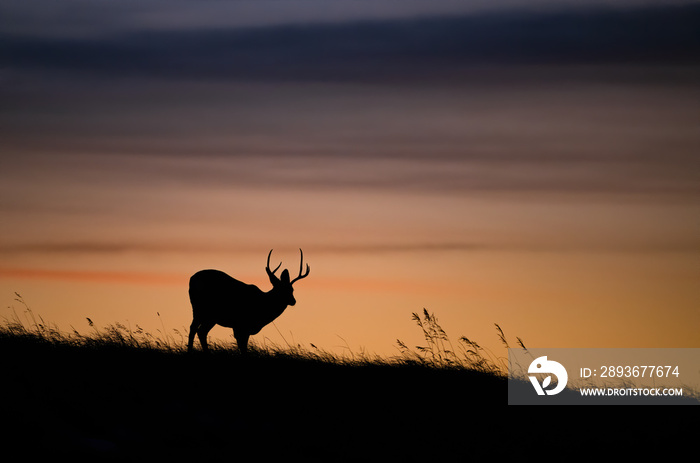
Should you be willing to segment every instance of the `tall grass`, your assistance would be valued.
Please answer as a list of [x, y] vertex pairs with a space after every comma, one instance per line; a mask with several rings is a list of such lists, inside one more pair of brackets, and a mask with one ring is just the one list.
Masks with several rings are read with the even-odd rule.
[[[455, 346], [440, 325], [436, 316], [424, 309], [421, 315], [413, 313], [412, 318], [421, 330], [426, 344], [411, 349], [403, 342], [397, 339], [400, 355], [387, 358], [365, 352], [354, 352], [348, 347], [340, 354], [330, 352], [311, 344], [308, 348], [283, 338], [284, 344], [278, 344], [265, 337], [258, 341], [252, 340], [249, 346], [248, 358], [281, 358], [347, 365], [418, 365], [435, 368], [466, 369], [503, 376], [507, 371], [505, 360], [497, 357], [488, 350], [464, 336], [460, 337]], [[133, 328], [128, 324], [117, 322], [99, 328], [89, 316], [85, 319], [89, 330], [85, 335], [72, 326], [70, 332], [64, 332], [35, 314], [20, 294], [15, 293], [15, 301], [20, 305], [19, 310], [13, 306], [11, 318], [4, 318], [4, 323], [0, 324], [0, 336], [22, 337], [46, 343], [78, 347], [147, 349], [176, 354], [187, 353], [187, 334], [177, 329], [167, 330], [161, 318], [162, 330], [157, 330], [157, 334], [151, 334], [138, 325]], [[208, 346], [214, 355], [223, 354], [239, 355], [234, 342], [228, 343], [211, 339]], [[500, 327], [496, 325], [499, 338], [508, 347], [506, 339]], [[521, 339], [517, 338], [518, 345], [524, 347]]]
[[31, 337], [50, 342], [61, 342], [65, 340], [65, 334], [60, 332], [57, 326], [45, 322], [41, 316], [36, 316], [24, 300], [20, 294], [15, 292], [15, 296], [14, 300], [22, 305], [22, 316], [20, 316], [13, 305], [12, 310], [13, 314], [11, 318], [4, 317], [4, 323], [0, 328], [0, 332], [7, 335], [11, 335], [19, 337]]
[[[396, 340], [403, 361], [420, 363], [440, 367], [465, 368], [500, 375], [507, 375], [508, 368], [507, 359], [495, 356], [490, 350], [484, 348], [474, 341], [462, 335], [454, 345], [440, 324], [436, 316], [424, 308], [421, 317], [420, 313], [413, 313], [412, 318], [423, 333], [426, 344], [411, 349], [400, 339]], [[498, 337], [501, 342], [506, 348], [511, 348], [503, 331], [499, 325], [495, 324]], [[521, 348], [526, 349], [523, 342], [518, 336], [517, 343]]]
[[47, 323], [42, 317], [35, 314], [20, 294], [16, 293], [14, 300], [20, 304], [20, 314], [13, 305], [12, 310], [12, 317], [4, 317], [4, 323], [0, 325], [0, 335], [28, 338], [42, 342], [65, 345], [90, 347], [103, 346], [113, 346], [152, 349], [173, 352], [182, 352], [185, 346], [184, 338], [177, 329], [172, 332], [180, 337], [179, 341], [172, 335], [164, 332], [157, 336], [147, 332], [137, 324], [135, 329], [118, 322], [108, 325], [102, 328], [98, 328], [91, 318], [86, 317], [87, 324], [90, 329], [89, 333], [83, 334], [71, 325], [71, 332], [63, 332], [54, 324]]
[[[161, 318], [161, 329], [156, 330], [156, 334], [149, 333], [137, 324], [134, 328], [129, 324], [117, 322], [99, 328], [91, 318], [86, 317], [87, 334], [71, 326], [70, 332], [62, 331], [55, 325], [47, 323], [41, 316], [37, 316], [20, 294], [15, 293], [15, 302], [20, 303], [18, 307], [12, 306], [12, 315], [4, 318], [0, 326], [0, 337], [23, 338], [27, 340], [63, 346], [98, 348], [118, 348], [152, 350], [174, 354], [187, 354], [187, 333], [176, 329], [167, 330]], [[334, 354], [311, 344], [309, 349], [299, 344], [291, 343], [284, 339], [285, 344], [274, 343], [268, 338], [263, 338], [259, 341], [251, 340], [247, 358], [279, 358], [340, 364], [380, 363], [382, 359], [362, 353], [347, 353], [343, 355]], [[209, 349], [213, 355], [240, 355], [234, 342], [229, 343], [209, 338]]]

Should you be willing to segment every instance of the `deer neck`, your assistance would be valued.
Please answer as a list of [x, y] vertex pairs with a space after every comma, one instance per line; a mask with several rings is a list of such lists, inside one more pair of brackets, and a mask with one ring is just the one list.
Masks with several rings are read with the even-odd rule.
[[273, 288], [264, 295], [267, 297], [268, 302], [265, 307], [265, 314], [267, 318], [271, 321], [275, 319], [281, 315], [287, 307], [287, 302], [283, 299], [283, 295], [281, 294]]

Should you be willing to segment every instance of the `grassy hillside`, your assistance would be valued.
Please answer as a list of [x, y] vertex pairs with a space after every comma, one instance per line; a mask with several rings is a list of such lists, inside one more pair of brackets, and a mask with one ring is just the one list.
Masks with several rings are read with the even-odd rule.
[[63, 455], [115, 460], [209, 458], [240, 459], [249, 454], [261, 459], [292, 457], [323, 461], [366, 460], [413, 461], [446, 457], [460, 461], [484, 457], [526, 455], [546, 439], [547, 449], [571, 451], [573, 445], [598, 446], [633, 437], [664, 446], [683, 437], [689, 426], [676, 426], [671, 414], [663, 423], [651, 418], [649, 408], [581, 407], [508, 407], [506, 378], [493, 370], [468, 368], [439, 361], [420, 361], [408, 355], [402, 359], [341, 359], [326, 354], [269, 349], [242, 356], [233, 349], [218, 346], [210, 355], [187, 353], [179, 346], [117, 326], [99, 330], [88, 336], [61, 334], [40, 322], [29, 329], [10, 322], [0, 329], [2, 415], [9, 428], [2, 432], [3, 449], [51, 457]]
[[27, 330], [16, 325], [0, 331], [0, 353], [3, 363], [3, 379], [0, 392], [5, 420], [10, 422], [10, 436], [5, 447], [49, 454], [76, 454], [108, 456], [120, 459], [133, 455], [167, 458], [186, 455], [234, 458], [239, 450], [246, 449], [261, 455], [337, 455], [333, 459], [356, 453], [363, 447], [372, 451], [376, 445], [393, 454], [399, 454], [442, 445], [435, 442], [416, 442], [429, 435], [448, 436], [458, 430], [472, 436], [479, 426], [465, 425], [464, 420], [474, 416], [473, 405], [505, 403], [506, 383], [503, 376], [460, 368], [439, 368], [415, 361], [397, 362], [343, 359], [301, 351], [257, 350], [244, 357], [235, 350], [218, 346], [209, 356], [198, 352], [188, 354], [181, 348], [144, 335], [137, 337], [118, 327], [99, 330], [91, 336], [64, 335], [39, 324], [40, 329]]

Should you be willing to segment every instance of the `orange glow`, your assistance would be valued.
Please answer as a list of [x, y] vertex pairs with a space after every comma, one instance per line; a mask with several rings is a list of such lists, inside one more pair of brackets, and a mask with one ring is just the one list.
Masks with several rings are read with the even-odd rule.
[[[37, 118], [45, 126], [6, 133], [0, 183], [4, 227], [0, 231], [0, 317], [12, 312], [16, 290], [38, 315], [61, 326], [85, 326], [85, 316], [103, 324], [129, 320], [149, 331], [186, 330], [192, 318], [187, 292], [188, 278], [199, 269], [216, 268], [267, 291], [270, 287], [263, 268], [268, 251], [292, 273], [298, 271], [300, 247], [311, 268], [310, 276], [294, 288], [298, 303], [252, 340], [316, 345], [329, 350], [364, 350], [393, 356], [397, 337], [412, 346], [423, 342], [410, 314], [425, 309], [435, 313], [453, 340], [463, 335], [500, 352], [493, 325], [498, 322], [512, 341], [518, 336], [532, 347], [698, 347], [698, 197], [696, 160], [700, 139], [694, 88], [646, 84], [635, 86], [575, 82], [549, 86], [514, 85], [378, 86], [355, 84], [188, 83], [150, 88], [141, 94], [113, 88], [74, 107], [66, 94], [54, 102], [36, 98]], [[212, 334], [230, 340], [230, 331], [216, 327]]]
[[0, 279], [17, 279], [22, 280], [26, 279], [33, 280], [66, 281], [93, 283], [133, 284], [144, 285], [176, 285], [181, 286], [183, 281], [187, 281], [187, 276], [172, 274], [165, 274], [138, 272], [94, 271], [55, 270], [12, 268], [0, 268]]

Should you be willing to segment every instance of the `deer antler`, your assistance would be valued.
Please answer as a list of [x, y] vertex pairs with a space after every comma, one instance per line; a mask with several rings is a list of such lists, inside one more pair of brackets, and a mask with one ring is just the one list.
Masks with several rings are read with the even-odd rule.
[[271, 254], [273, 250], [271, 249], [268, 255], [267, 262], [266, 271], [268, 275], [271, 279], [273, 277], [277, 278], [275, 274], [275, 272], [280, 268], [282, 261], [275, 269], [275, 270], [270, 271], [270, 260]]
[[303, 252], [301, 248], [300, 247], [301, 258], [300, 265], [299, 276], [292, 280], [291, 282], [292, 284], [295, 282], [308, 276], [310, 271], [310, 268], [308, 264], [306, 266], [306, 271], [303, 275], [302, 273], [303, 267]]

